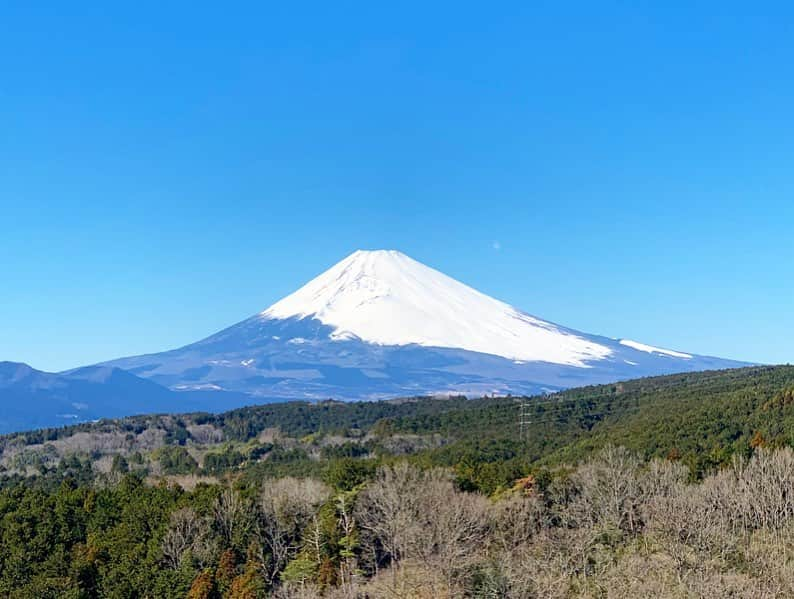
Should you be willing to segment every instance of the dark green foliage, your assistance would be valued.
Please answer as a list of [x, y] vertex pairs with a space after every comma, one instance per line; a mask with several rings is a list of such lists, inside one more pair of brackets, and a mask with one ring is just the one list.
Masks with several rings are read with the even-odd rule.
[[262, 458], [275, 447], [272, 443], [264, 443], [262, 444], [258, 444], [251, 448], [248, 454], [248, 459], [254, 461], [258, 460]]
[[323, 447], [321, 451], [322, 459], [349, 458], [355, 458], [367, 456], [371, 450], [366, 446], [357, 442], [347, 442], [339, 445], [331, 445]]
[[182, 422], [178, 421], [175, 427], [169, 430], [166, 434], [164, 443], [184, 446], [190, 437], [189, 433]]
[[214, 474], [220, 474], [228, 470], [233, 469], [240, 465], [245, 459], [243, 455], [238, 451], [234, 450], [230, 447], [226, 447], [224, 451], [219, 453], [209, 453], [204, 457], [203, 468], [207, 473]]
[[55, 597], [141, 596], [180, 597], [186, 593], [190, 582], [161, 568], [156, 540], [167, 522], [167, 516], [181, 495], [179, 491], [148, 487], [133, 477], [127, 477], [115, 488], [98, 491], [86, 485], [78, 485], [73, 479], [65, 479], [58, 489], [49, 493], [38, 487], [21, 486], [0, 492], [0, 573], [0, 596]]
[[127, 461], [124, 456], [120, 455], [115, 455], [113, 459], [111, 470], [114, 472], [125, 473], [129, 471], [129, 465]]
[[198, 469], [198, 464], [185, 448], [178, 446], [164, 446], [159, 451], [159, 464], [164, 474], [186, 474], [195, 473]]
[[323, 477], [324, 481], [334, 488], [343, 491], [349, 491], [355, 488], [373, 476], [377, 465], [374, 460], [358, 460], [351, 458], [335, 459], [329, 463]]

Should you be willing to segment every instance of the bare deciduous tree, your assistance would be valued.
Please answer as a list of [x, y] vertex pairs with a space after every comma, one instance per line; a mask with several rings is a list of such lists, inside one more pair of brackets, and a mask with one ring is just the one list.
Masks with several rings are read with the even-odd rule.
[[385, 559], [397, 562], [409, 553], [423, 532], [423, 527], [419, 519], [420, 506], [419, 499], [430, 475], [402, 462], [392, 466], [385, 466], [379, 469], [375, 480], [362, 492], [357, 508], [357, 519], [362, 529], [369, 534], [367, 538], [375, 554], [381, 547]]
[[380, 469], [375, 481], [362, 493], [357, 514], [361, 527], [369, 533], [369, 542], [378, 544], [392, 563], [392, 571], [396, 573], [402, 560], [417, 559], [434, 566], [442, 575], [449, 593], [458, 573], [469, 566], [472, 557], [481, 551], [488, 526], [488, 502], [479, 495], [456, 491], [448, 473], [440, 470], [422, 471], [404, 463], [393, 466], [387, 466]]
[[572, 477], [577, 490], [577, 495], [566, 513], [581, 525], [589, 525], [605, 528], [611, 527], [635, 533], [641, 524], [640, 511], [642, 492], [639, 477], [640, 462], [639, 458], [624, 448], [608, 446], [587, 462], [578, 468]]
[[300, 547], [302, 535], [315, 516], [318, 507], [330, 497], [331, 490], [321, 482], [311, 479], [299, 479], [287, 477], [266, 482], [263, 488], [259, 503], [260, 514], [256, 521], [256, 535], [258, 539], [258, 559], [262, 568], [267, 574], [270, 583], [274, 582], [282, 569], [297, 553]]
[[243, 528], [247, 526], [249, 522], [248, 506], [234, 489], [226, 488], [218, 497], [214, 505], [214, 518], [216, 526], [226, 546], [232, 545], [235, 539], [235, 536], [241, 533]]
[[184, 557], [189, 551], [200, 560], [200, 565], [203, 566], [210, 549], [210, 541], [208, 537], [208, 527], [206, 521], [198, 517], [191, 508], [181, 508], [171, 514], [169, 527], [164, 536], [161, 546], [164, 559], [171, 569], [178, 569]]

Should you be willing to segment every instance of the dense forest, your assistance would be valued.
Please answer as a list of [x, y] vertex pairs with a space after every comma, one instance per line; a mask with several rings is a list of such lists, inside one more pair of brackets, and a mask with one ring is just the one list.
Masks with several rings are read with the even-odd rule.
[[270, 404], [219, 414], [151, 415], [15, 434], [0, 439], [0, 595], [12, 597], [621, 597], [781, 597], [794, 595], [794, 453], [794, 367], [780, 366], [656, 377], [529, 398], [414, 398], [388, 402]]

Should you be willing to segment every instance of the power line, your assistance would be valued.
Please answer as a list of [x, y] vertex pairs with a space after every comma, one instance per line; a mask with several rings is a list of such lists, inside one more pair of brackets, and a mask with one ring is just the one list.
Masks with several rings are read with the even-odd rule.
[[547, 423], [563, 423], [569, 421], [580, 420], [586, 418], [595, 418], [614, 415], [621, 415], [635, 413], [642, 406], [632, 406], [625, 409], [607, 410], [595, 412], [589, 412], [578, 414], [569, 414], [571, 415], [560, 414], [547, 418], [532, 419], [525, 423], [524, 433], [526, 433], [528, 427], [538, 424]]
[[[595, 418], [600, 420], [606, 417], [614, 415], [626, 415], [633, 414], [642, 407], [640, 398], [611, 398], [608, 405], [595, 405], [590, 409], [582, 405], [582, 398], [575, 400], [547, 401], [534, 401], [520, 400], [518, 404], [518, 418], [519, 438], [524, 441], [534, 425], [552, 423], [573, 423], [578, 420]], [[539, 405], [548, 405], [549, 407], [536, 414], [532, 410]], [[614, 405], [614, 401], [625, 400], [626, 405]]]

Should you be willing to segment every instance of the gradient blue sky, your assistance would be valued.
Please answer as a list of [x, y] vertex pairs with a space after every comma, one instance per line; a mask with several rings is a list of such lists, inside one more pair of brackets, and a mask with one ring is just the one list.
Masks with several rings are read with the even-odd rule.
[[765, 362], [785, 362], [794, 359], [794, 77], [794, 13], [785, 5], [719, 2], [391, 3], [233, 3], [205, 6], [192, 2], [74, 3], [3, 2], [0, 16], [0, 357], [51, 370], [186, 344], [261, 310], [357, 248], [394, 248], [536, 315], [579, 329], [694, 352]]

